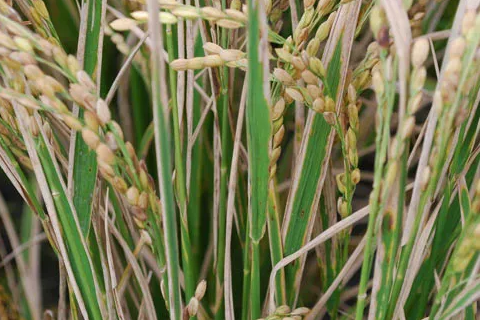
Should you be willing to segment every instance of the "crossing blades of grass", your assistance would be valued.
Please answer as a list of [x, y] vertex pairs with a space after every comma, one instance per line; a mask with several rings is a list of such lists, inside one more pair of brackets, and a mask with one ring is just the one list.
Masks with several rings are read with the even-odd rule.
[[[61, 251], [65, 261], [68, 259], [67, 270], [69, 274], [71, 287], [82, 310], [84, 310], [90, 319], [102, 319], [101, 307], [103, 302], [99, 297], [100, 290], [99, 290], [86, 244], [84, 236], [82, 234], [73, 206], [66, 193], [66, 189], [59, 171], [52, 155], [51, 151], [45, 142], [43, 134], [32, 139], [24, 124], [21, 124], [22, 131], [30, 156], [38, 159], [38, 165], [35, 166], [37, 176], [44, 175], [48, 188], [42, 187], [42, 194], [46, 202], [52, 220], [58, 218], [58, 221], [51, 221], [54, 223], [59, 223], [64, 240], [59, 242], [60, 250], [64, 244], [66, 249]], [[26, 110], [16, 107], [16, 114], [25, 117]], [[57, 232], [57, 240], [59, 235]], [[52, 211], [55, 210], [56, 214]]]

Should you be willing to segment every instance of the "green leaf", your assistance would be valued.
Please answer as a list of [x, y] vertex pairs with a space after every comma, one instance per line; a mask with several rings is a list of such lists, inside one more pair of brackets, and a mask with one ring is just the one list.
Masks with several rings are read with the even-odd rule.
[[[326, 122], [321, 114], [313, 114], [313, 122], [310, 131], [305, 133], [303, 137], [307, 137], [305, 155], [301, 164], [300, 174], [295, 192], [289, 200], [293, 202], [291, 212], [291, 216], [287, 228], [284, 246], [284, 252], [285, 256], [293, 253], [299, 249], [305, 244], [308, 231], [308, 227], [311, 221], [313, 211], [316, 210], [313, 206], [319, 180], [321, 176], [323, 164], [326, 154], [326, 149], [329, 135], [332, 127]], [[338, 41], [332, 58], [328, 66], [325, 86], [328, 96], [335, 98], [337, 93], [340, 79], [341, 57], [341, 41]], [[300, 269], [300, 262], [297, 261], [286, 267], [287, 292], [289, 295], [287, 298], [289, 303], [293, 303], [296, 295], [296, 291], [294, 288], [296, 278]]]
[[[87, 146], [80, 134], [76, 133], [75, 142], [75, 150], [73, 162], [73, 202], [76, 210], [83, 235], [86, 237], [88, 233], [90, 225], [93, 196], [94, 195], [97, 176], [97, 170], [96, 153]], [[88, 5], [88, 17], [86, 23], [87, 30], [85, 34], [84, 63], [84, 69], [92, 78], [97, 67], [100, 33], [101, 32], [102, 0], [96, 1], [88, 1], [83, 5]], [[79, 113], [79, 118], [83, 118], [84, 111], [80, 108]]]
[[262, 58], [259, 53], [260, 40], [259, 36], [260, 22], [260, 12], [258, 2], [254, 0], [248, 0], [249, 19], [248, 30], [248, 90], [246, 112], [246, 124], [249, 167], [249, 192], [250, 196], [249, 207], [249, 233], [252, 243], [251, 286], [250, 290], [251, 304], [251, 318], [256, 319], [260, 317], [261, 302], [260, 295], [260, 286], [259, 243], [265, 232], [267, 213], [270, 157], [269, 157], [272, 128], [270, 109], [264, 94], [264, 76]]
[[36, 141], [36, 147], [52, 196], [61, 226], [67, 249], [68, 257], [71, 263], [76, 280], [86, 306], [88, 314], [91, 319], [102, 319], [94, 279], [95, 276], [92, 270], [89, 260], [88, 248], [84, 246], [81, 240], [82, 236], [74, 218], [74, 212], [69, 202], [58, 173], [55, 169], [55, 165], [44, 141], [40, 136]]

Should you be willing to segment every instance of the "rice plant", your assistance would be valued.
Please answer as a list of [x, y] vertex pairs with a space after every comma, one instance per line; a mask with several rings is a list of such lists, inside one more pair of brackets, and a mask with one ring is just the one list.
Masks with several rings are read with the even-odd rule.
[[359, 319], [479, 319], [480, 291], [480, 2], [475, 0], [207, 0], [14, 0], [0, 0], [0, 223], [0, 319], [240, 319], [244, 320]]

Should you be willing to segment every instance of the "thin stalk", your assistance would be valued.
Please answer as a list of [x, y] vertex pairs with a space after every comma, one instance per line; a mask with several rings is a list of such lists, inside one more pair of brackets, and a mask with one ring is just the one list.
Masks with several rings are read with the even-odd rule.
[[[359, 320], [363, 319], [363, 312], [365, 307], [367, 286], [370, 275], [371, 266], [373, 257], [374, 245], [374, 229], [378, 211], [378, 205], [377, 201], [374, 201], [371, 208], [371, 213], [369, 217], [366, 236], [366, 244], [364, 252], [364, 259], [362, 264], [360, 285], [359, 286], [358, 297], [356, 311], [356, 320]], [[373, 195], [374, 199], [378, 198], [380, 192], [379, 183], [382, 176], [381, 170], [377, 170], [376, 166], [375, 171]]]
[[[335, 200], [336, 188], [334, 178], [331, 172], [328, 172], [326, 178], [325, 189], [319, 204], [319, 212], [323, 213], [319, 217], [322, 230], [326, 230], [329, 226], [333, 225], [336, 221], [337, 210]], [[318, 256], [319, 265], [321, 272], [321, 277], [323, 289], [325, 292], [329, 287], [335, 280], [336, 268], [336, 260], [332, 253], [335, 252], [339, 242], [333, 239], [325, 242], [322, 254]], [[332, 302], [339, 301], [339, 290], [335, 290], [327, 306], [332, 316], [336, 306], [329, 306]]]
[[243, 255], [243, 282], [242, 305], [242, 320], [248, 320], [249, 318], [250, 302], [251, 268], [250, 254], [251, 238], [248, 236], [249, 232], [249, 225], [247, 222], [246, 231], [246, 237]]
[[[433, 288], [434, 282], [435, 269], [445, 264], [445, 260], [449, 258], [448, 251], [452, 243], [457, 237], [459, 232], [458, 227], [460, 220], [460, 212], [458, 198], [452, 200], [451, 197], [454, 187], [451, 180], [445, 187], [443, 195], [443, 201], [437, 219], [435, 229], [435, 234], [432, 245], [432, 251], [429, 258], [425, 263], [422, 270], [418, 270], [417, 279], [421, 284], [416, 286], [421, 288], [420, 294], [411, 295], [406, 308], [410, 310], [409, 314], [412, 318], [417, 319], [422, 318], [425, 312], [426, 306], [430, 297], [431, 289], [425, 290], [425, 285], [429, 288]], [[448, 238], [444, 235], [450, 235]], [[412, 306], [410, 309], [408, 305]], [[451, 201], [454, 203], [450, 204]]]
[[[397, 270], [397, 275], [393, 287], [390, 300], [394, 304], [389, 306], [387, 314], [387, 320], [394, 313], [396, 304], [402, 289], [405, 277], [406, 270], [407, 270], [410, 259], [411, 254], [414, 246], [416, 237], [419, 229], [423, 211], [427, 202], [430, 192], [426, 191], [422, 196], [418, 207], [418, 211], [415, 218], [410, 237], [408, 241], [401, 252], [399, 266]], [[435, 187], [437, 182], [435, 181]]]
[[165, 85], [165, 68], [161, 54], [163, 46], [161, 27], [158, 14], [159, 10], [158, 2], [155, 0], [148, 0], [147, 5], [149, 16], [149, 28], [154, 48], [152, 51], [151, 68], [152, 72], [152, 95], [155, 130], [155, 144], [157, 163], [157, 167], [159, 178], [159, 187], [161, 192], [162, 220], [164, 229], [163, 231], [166, 248], [165, 252], [168, 278], [168, 292], [165, 298], [169, 300], [169, 313], [171, 319], [180, 319], [182, 312], [182, 300], [180, 288], [180, 279], [176, 220], [173, 187], [171, 181], [172, 169], [170, 159], [171, 154], [170, 141], [170, 132], [168, 126], [167, 91]]
[[[187, 197], [184, 164], [182, 157], [182, 147], [180, 133], [179, 113], [177, 99], [177, 78], [176, 73], [171, 67], [169, 70], [169, 79], [170, 87], [173, 122], [174, 148], [174, 155], [176, 178], [175, 177], [176, 192], [180, 213], [182, 259], [182, 263], [185, 279], [185, 294], [187, 303], [194, 294], [195, 290], [195, 281], [193, 271], [191, 244], [188, 228], [187, 205], [188, 201]], [[175, 59], [174, 50], [174, 46], [171, 25], [166, 25], [167, 50], [170, 62]]]
[[[366, 243], [364, 251], [364, 259], [362, 264], [362, 268], [358, 294], [355, 320], [362, 320], [366, 301], [366, 294], [368, 282], [372, 265], [376, 228], [377, 217], [380, 211], [380, 207], [379, 198], [381, 190], [381, 184], [384, 170], [383, 169], [386, 157], [390, 134], [389, 129], [389, 125], [393, 107], [393, 101], [394, 95], [392, 91], [393, 87], [392, 82], [386, 82], [385, 91], [379, 102], [378, 112], [381, 120], [377, 131], [376, 142], [376, 149], [380, 152], [375, 156], [374, 178], [373, 189], [371, 198], [371, 211], [368, 222], [366, 237]], [[381, 57], [383, 63], [385, 64], [386, 52], [383, 51]]]
[[[347, 210], [346, 217], [350, 216], [352, 212], [352, 203], [355, 186], [352, 181], [351, 176], [351, 171], [352, 169], [349, 160], [347, 146], [345, 138], [346, 130], [343, 129], [338, 115], [334, 126], [340, 141], [343, 158], [345, 173], [345, 192], [343, 197], [347, 204]], [[350, 240], [350, 231], [352, 230], [348, 229], [339, 234], [339, 239], [340, 245], [338, 246], [336, 251], [337, 261], [333, 268], [335, 278], [340, 271], [347, 260], [349, 255], [348, 251]], [[333, 295], [329, 302], [329, 310], [330, 314], [333, 319], [337, 319], [337, 311], [340, 301], [340, 290], [336, 290], [335, 294]]]
[[[188, 206], [187, 211], [188, 213], [189, 233], [192, 245], [193, 259], [195, 274], [198, 275], [199, 262], [203, 257], [203, 247], [201, 241], [202, 229], [201, 231], [202, 210], [201, 206], [202, 202], [202, 179], [205, 175], [203, 168], [204, 162], [204, 129], [199, 135], [193, 146], [189, 146], [186, 153], [187, 163], [186, 173], [187, 179], [187, 184]], [[192, 70], [187, 72], [187, 87], [192, 82], [192, 88], [187, 88], [186, 110], [187, 116], [187, 139], [191, 138], [193, 134], [193, 128], [199, 123], [201, 112], [201, 96], [193, 87], [195, 80], [195, 74]], [[193, 33], [192, 21], [187, 21], [187, 58], [194, 57], [196, 53], [203, 52], [202, 42], [200, 36], [190, 39], [189, 33]], [[191, 159], [189, 164], [189, 158]]]
[[226, 227], [227, 181], [228, 177], [228, 164], [227, 153], [229, 139], [227, 138], [229, 129], [228, 120], [228, 98], [222, 92], [222, 97], [218, 100], [223, 100], [222, 107], [222, 116], [221, 151], [220, 186], [219, 213], [219, 217], [218, 226], [219, 230], [218, 235], [218, 251], [216, 273], [217, 282], [222, 289], [217, 292], [221, 295], [217, 299], [219, 302], [219, 308], [217, 311], [215, 318], [218, 319], [223, 319], [225, 310], [224, 308], [223, 289], [225, 251], [224, 249], [225, 245]]
[[[475, 237], [474, 233], [475, 227], [480, 224], [480, 216], [474, 207], [471, 206], [468, 189], [466, 185], [458, 190], [459, 194], [459, 199], [460, 209], [463, 213], [466, 220], [458, 237], [457, 244], [452, 254], [447, 266], [440, 286], [435, 296], [434, 303], [428, 319], [442, 319], [447, 317], [442, 315], [450, 313], [452, 309], [448, 306], [454, 301], [458, 301], [461, 296], [461, 291], [472, 283], [467, 283], [466, 278], [474, 276], [478, 270], [472, 268], [478, 258], [478, 254], [474, 254], [466, 256], [464, 254], [465, 251], [475, 252], [475, 248], [470, 247], [467, 251], [469, 240]], [[473, 201], [478, 197], [478, 192]], [[469, 282], [474, 279], [470, 278]], [[460, 263], [461, 267], [457, 267]]]
[[[218, 250], [216, 275], [218, 286], [222, 289], [217, 291], [221, 296], [216, 298], [219, 306], [214, 319], [224, 319], [225, 315], [224, 300], [224, 286], [223, 282], [224, 276], [224, 271], [226, 232], [227, 198], [227, 187], [229, 159], [229, 143], [231, 140], [230, 128], [228, 118], [228, 89], [228, 82], [229, 72], [227, 66], [221, 68], [221, 75], [220, 80], [221, 84], [220, 95], [217, 104], [221, 109], [221, 149], [220, 188], [218, 232]], [[231, 33], [226, 29], [221, 29], [221, 45], [224, 49], [228, 47], [228, 37]], [[226, 0], [222, 0], [222, 8], [225, 9], [227, 8]]]
[[401, 292], [405, 278], [405, 274], [409, 265], [410, 257], [416, 241], [417, 233], [423, 219], [425, 209], [429, 208], [431, 199], [435, 196], [437, 185], [440, 181], [444, 166], [449, 166], [447, 148], [450, 139], [455, 133], [455, 129], [453, 126], [454, 120], [459, 111], [459, 108], [466, 107], [461, 101], [463, 97], [462, 89], [466, 82], [470, 72], [470, 67], [472, 66], [475, 49], [480, 41], [480, 35], [476, 34], [470, 41], [470, 45], [465, 54], [463, 60], [464, 65], [454, 100], [448, 108], [446, 108], [444, 113], [439, 120], [437, 129], [440, 135], [438, 146], [438, 150], [441, 150], [432, 169], [432, 177], [428, 182], [426, 189], [421, 193], [419, 204], [415, 213], [413, 225], [411, 232], [406, 244], [403, 248], [397, 273], [397, 277], [394, 285], [391, 297], [391, 302], [387, 316], [391, 316], [395, 312], [397, 301]]
[[[129, 263], [128, 263], [123, 272], [120, 278], [120, 280], [118, 284], [116, 289], [119, 297], [122, 297], [125, 291], [126, 287], [127, 284], [131, 274], [132, 268], [131, 264]], [[145, 245], [145, 237], [140, 237], [140, 238], [137, 244], [134, 249], [133, 254], [136, 259]]]
[[[398, 205], [396, 209], [396, 213], [391, 217], [391, 221], [384, 228], [384, 238], [390, 238], [389, 241], [390, 245], [388, 246], [385, 258], [382, 262], [384, 265], [382, 272], [385, 273], [378, 299], [378, 307], [376, 319], [384, 319], [388, 308], [388, 301], [389, 295], [393, 281], [393, 279], [395, 268], [395, 260], [398, 250], [401, 232], [403, 225], [402, 226], [403, 217], [406, 183], [408, 172], [408, 152], [404, 152], [401, 159], [401, 169], [398, 190]], [[407, 142], [404, 150], [409, 150]]]
[[250, 308], [251, 312], [250, 315], [250, 319], [259, 319], [261, 316], [261, 308], [260, 285], [260, 246], [259, 242], [252, 241], [251, 246], [251, 259], [252, 257], [251, 266], [251, 282], [250, 295], [251, 303]]
[[[479, 130], [478, 123], [480, 116], [480, 109], [476, 109], [471, 125], [467, 132], [461, 131], [458, 141], [464, 141], [457, 144], [455, 156], [453, 157], [449, 180], [442, 192], [443, 203], [437, 218], [431, 253], [427, 261], [417, 275], [416, 280], [417, 294], [409, 296], [406, 309], [411, 310], [409, 316], [416, 319], [421, 318], [428, 302], [430, 290], [424, 290], [425, 281], [428, 287], [432, 288], [434, 284], [434, 270], [440, 268], [445, 264], [445, 259], [449, 259], [448, 251], [452, 243], [456, 240], [461, 229], [460, 222], [461, 211], [458, 197], [451, 197], [458, 177], [465, 168], [468, 158], [467, 154], [471, 154], [474, 144], [471, 142], [475, 140]], [[472, 183], [478, 166], [478, 158], [476, 167], [474, 163], [469, 171], [466, 174], [465, 178], [468, 186]], [[472, 92], [474, 96], [471, 95], [469, 104], [473, 104], [478, 93], [479, 83]], [[461, 129], [464, 129], [467, 125], [465, 122]]]

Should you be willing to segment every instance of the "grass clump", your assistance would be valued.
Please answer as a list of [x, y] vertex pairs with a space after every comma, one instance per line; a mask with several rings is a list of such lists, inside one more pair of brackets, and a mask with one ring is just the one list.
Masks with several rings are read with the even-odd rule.
[[[479, 110], [480, 82], [480, 14], [474, 0], [447, 4], [436, 1], [236, 1], [93, 1], [56, 3], [40, 0], [0, 1], [0, 166], [5, 177], [0, 190], [1, 243], [0, 248], [0, 319], [74, 318], [95, 319], [349, 319], [477, 319], [479, 294], [480, 178]], [[43, 289], [52, 273], [42, 262], [59, 266], [53, 277], [54, 294]], [[59, 23], [66, 11], [71, 20], [64, 31]], [[79, 41], [75, 52], [71, 48], [72, 38]]]

